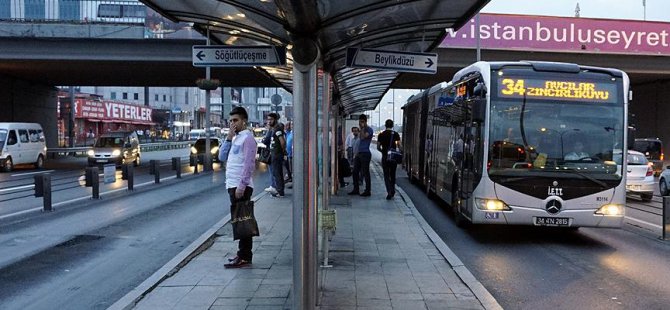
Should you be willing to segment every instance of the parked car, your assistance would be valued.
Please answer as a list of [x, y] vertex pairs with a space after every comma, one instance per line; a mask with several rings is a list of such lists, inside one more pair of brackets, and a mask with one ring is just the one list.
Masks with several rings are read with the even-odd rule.
[[646, 157], [648, 161], [652, 163], [653, 165], [654, 176], [659, 176], [663, 169], [664, 153], [663, 144], [661, 140], [657, 138], [636, 138], [634, 143], [633, 150], [643, 153]]
[[110, 132], [102, 134], [96, 141], [92, 149], [88, 151], [88, 166], [103, 165], [113, 163], [117, 166], [132, 162], [136, 166], [140, 166], [141, 156], [140, 144], [138, 136], [135, 131], [120, 131], [116, 132]]
[[37, 169], [43, 168], [46, 155], [46, 148], [44, 135], [41, 125], [36, 123], [0, 123], [0, 168], [8, 173], [13, 170], [15, 165], [26, 164], [32, 164]]
[[[627, 158], [626, 185], [626, 192], [632, 194], [639, 194], [643, 201], [649, 201], [653, 198], [654, 182], [653, 169], [650, 162], [646, 158], [644, 154], [633, 150], [629, 150]], [[620, 152], [614, 154], [614, 160], [621, 168], [622, 161]]]
[[[192, 144], [190, 148], [190, 152], [192, 156], [204, 155], [206, 148], [206, 138], [202, 137], [204, 138], [199, 138]], [[223, 142], [218, 138], [214, 137], [210, 137], [210, 153], [212, 154], [212, 158], [214, 162], [218, 162], [219, 149]], [[199, 160], [200, 163], [200, 159]]]

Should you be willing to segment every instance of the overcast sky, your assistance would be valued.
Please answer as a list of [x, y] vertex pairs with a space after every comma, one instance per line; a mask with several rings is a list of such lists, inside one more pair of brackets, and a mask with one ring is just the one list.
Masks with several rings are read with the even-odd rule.
[[[532, 15], [563, 16], [574, 16], [577, 3], [579, 3], [581, 17], [596, 18], [643, 20], [645, 9], [643, 5], [643, 0], [583, 0], [579, 1], [575, 0], [492, 0], [481, 12], [488, 13], [523, 14]], [[657, 21], [670, 22], [670, 1], [666, 0], [646, 0], [646, 20], [651, 21]]]

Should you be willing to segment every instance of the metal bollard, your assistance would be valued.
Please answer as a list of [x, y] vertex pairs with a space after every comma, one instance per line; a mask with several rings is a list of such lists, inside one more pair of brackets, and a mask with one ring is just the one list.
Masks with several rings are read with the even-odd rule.
[[150, 163], [150, 169], [154, 170], [153, 171], [154, 178], [155, 184], [159, 184], [160, 182], [160, 181], [159, 160], [151, 160]]
[[43, 179], [42, 174], [36, 174], [38, 175], [34, 175], [34, 196], [37, 197], [43, 197], [43, 190], [44, 192], [43, 185]]
[[92, 199], [100, 199], [99, 182], [99, 176], [98, 167], [91, 167], [90, 169], [91, 179], [92, 195]]
[[51, 175], [47, 173], [41, 175], [42, 182], [42, 186], [43, 192], [42, 190], [43, 204], [43, 211], [44, 211], [48, 212], [53, 211], [52, 205], [51, 192]]
[[154, 163], [155, 161], [156, 163], [156, 160], [152, 160], [150, 161], [149, 170], [149, 174], [152, 175], [155, 173], [156, 167]]
[[126, 171], [127, 183], [128, 191], [133, 191], [134, 189], [134, 166], [132, 165], [127, 165]]
[[85, 171], [85, 187], [91, 187], [92, 185], [92, 169], [95, 167], [87, 167]]
[[191, 167], [196, 166], [197, 166], [197, 157], [193, 154], [192, 153], [189, 157], [189, 164]]
[[181, 178], [181, 158], [179, 157], [173, 157], [172, 160], [172, 169], [176, 171], [176, 178]]
[[663, 204], [662, 225], [662, 239], [668, 241], [670, 241], [670, 196], [663, 196]]

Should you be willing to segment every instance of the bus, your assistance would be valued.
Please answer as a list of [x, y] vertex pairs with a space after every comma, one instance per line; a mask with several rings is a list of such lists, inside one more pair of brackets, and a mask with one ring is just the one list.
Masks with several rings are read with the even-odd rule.
[[[621, 227], [625, 211], [626, 159], [618, 166], [613, 157], [627, 149], [627, 120], [629, 80], [625, 72], [616, 69], [600, 68], [567, 63], [524, 61], [516, 62], [482, 62], [473, 64], [457, 72], [450, 82], [440, 83], [410, 98], [404, 107], [403, 146], [405, 153], [403, 164], [411, 182], [421, 184], [430, 196], [438, 197], [449, 205], [459, 226], [470, 224], [494, 224], [576, 227]], [[582, 150], [572, 150], [580, 143]]]

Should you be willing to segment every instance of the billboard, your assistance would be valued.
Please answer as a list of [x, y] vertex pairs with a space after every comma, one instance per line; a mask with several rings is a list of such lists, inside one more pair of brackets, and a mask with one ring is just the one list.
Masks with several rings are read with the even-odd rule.
[[[670, 23], [641, 21], [539, 16], [496, 14], [480, 14], [480, 23], [479, 27], [480, 45], [482, 49], [496, 49], [532, 51], [627, 54], [648, 55], [670, 55]], [[457, 32], [448, 28], [447, 33], [439, 48], [475, 48], [477, 35], [475, 19], [473, 18]]]

